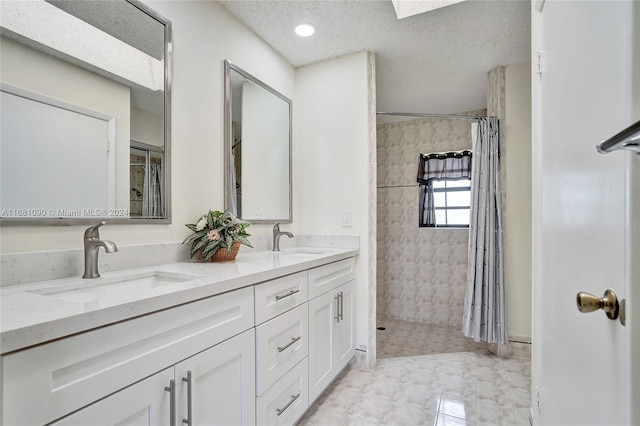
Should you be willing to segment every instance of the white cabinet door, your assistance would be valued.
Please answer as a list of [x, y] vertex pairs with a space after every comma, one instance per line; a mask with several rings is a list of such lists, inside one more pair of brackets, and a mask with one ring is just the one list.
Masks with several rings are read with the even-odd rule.
[[339, 319], [332, 324], [335, 326], [334, 341], [334, 356], [336, 373], [342, 369], [349, 361], [355, 353], [355, 318], [354, 311], [355, 307], [354, 292], [354, 281], [349, 282], [336, 289], [336, 294], [339, 295], [339, 300], [338, 311]]
[[351, 281], [310, 301], [309, 302], [309, 392], [310, 404], [314, 401], [337, 375], [353, 356], [355, 352], [355, 318], [354, 281]]
[[336, 291], [331, 291], [309, 301], [309, 402], [312, 403], [323, 391], [333, 378], [334, 368], [334, 336], [338, 298]]
[[[118, 392], [70, 415], [52, 424], [54, 426], [116, 425], [121, 426], [134, 425], [143, 426], [170, 425], [170, 413], [171, 395], [165, 388], [169, 387], [170, 382], [174, 377], [174, 371], [171, 367]], [[37, 409], [37, 401], [32, 401], [34, 409]]]
[[[183, 420], [188, 418], [188, 408], [190, 402], [192, 417], [191, 425], [255, 425], [255, 330], [251, 329], [243, 333], [183, 361], [175, 366], [176, 387], [177, 391], [176, 424], [182, 424]], [[186, 380], [191, 372], [191, 402], [188, 397], [189, 384]]]

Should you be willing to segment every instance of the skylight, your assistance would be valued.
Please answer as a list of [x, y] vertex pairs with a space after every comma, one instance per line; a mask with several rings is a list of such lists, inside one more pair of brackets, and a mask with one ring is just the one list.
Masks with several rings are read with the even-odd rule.
[[392, 3], [395, 9], [398, 20], [401, 19], [448, 6], [461, 2], [466, 0], [392, 0]]

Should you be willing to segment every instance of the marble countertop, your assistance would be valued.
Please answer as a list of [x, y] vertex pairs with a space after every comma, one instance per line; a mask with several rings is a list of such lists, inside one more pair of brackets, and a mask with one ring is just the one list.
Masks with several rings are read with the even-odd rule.
[[[358, 249], [318, 248], [297, 248], [281, 252], [254, 252], [239, 255], [235, 262], [213, 263], [187, 262], [166, 264], [115, 272], [102, 273], [100, 278], [85, 280], [79, 277], [66, 278], [0, 288], [0, 353], [4, 354], [31, 346], [193, 301], [212, 296], [357, 255]], [[146, 282], [147, 278], [157, 281]]]

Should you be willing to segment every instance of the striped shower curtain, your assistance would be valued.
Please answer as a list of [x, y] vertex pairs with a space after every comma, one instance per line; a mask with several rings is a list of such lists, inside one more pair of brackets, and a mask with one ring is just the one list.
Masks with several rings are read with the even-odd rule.
[[152, 218], [160, 218], [164, 217], [164, 205], [163, 201], [164, 187], [164, 181], [162, 171], [162, 165], [158, 163], [150, 163], [150, 172], [145, 174], [145, 182], [143, 196], [143, 217]]
[[477, 123], [472, 125], [473, 159], [471, 182], [471, 207], [468, 273], [464, 307], [463, 326], [464, 335], [478, 341], [485, 341], [489, 343], [507, 344], [505, 293], [504, 284], [504, 258], [503, 229], [501, 207], [500, 158], [500, 122], [496, 117], [480, 118]]

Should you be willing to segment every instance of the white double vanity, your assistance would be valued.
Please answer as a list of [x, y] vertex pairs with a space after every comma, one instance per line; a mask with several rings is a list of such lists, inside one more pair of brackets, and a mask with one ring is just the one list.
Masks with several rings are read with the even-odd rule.
[[310, 249], [298, 248], [279, 253], [260, 252], [241, 254], [235, 262], [212, 264], [184, 262], [103, 274], [95, 279], [68, 278], [2, 288], [2, 425], [87, 425], [91, 424], [218, 425], [289, 425], [295, 423], [355, 354], [354, 282], [356, 249]]

